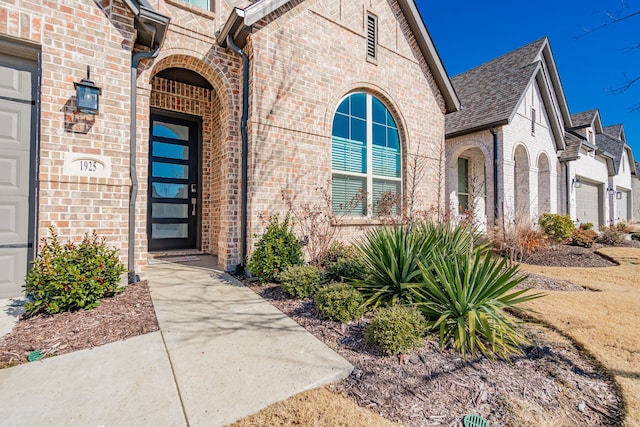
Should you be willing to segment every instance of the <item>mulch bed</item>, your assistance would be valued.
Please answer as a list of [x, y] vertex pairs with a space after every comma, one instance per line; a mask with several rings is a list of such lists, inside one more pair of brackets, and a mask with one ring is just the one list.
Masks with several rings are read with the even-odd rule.
[[464, 415], [468, 413], [478, 413], [487, 418], [492, 426], [520, 425], [524, 419], [536, 426], [543, 421], [549, 425], [580, 425], [601, 426], [620, 425], [623, 416], [621, 400], [616, 387], [609, 377], [587, 358], [566, 338], [546, 328], [531, 324], [525, 328], [535, 344], [525, 350], [524, 355], [513, 358], [508, 362], [492, 362], [483, 357], [465, 361], [450, 349], [440, 350], [436, 337], [430, 337], [422, 348], [401, 357], [384, 357], [364, 343], [364, 331], [368, 322], [366, 318], [343, 325], [320, 318], [311, 299], [300, 300], [287, 298], [277, 285], [250, 287], [353, 364], [355, 369], [347, 379], [334, 386], [335, 391], [344, 393], [363, 407], [367, 407], [389, 419], [410, 426], [459, 426]]
[[[606, 245], [595, 243], [592, 248], [586, 248], [577, 246], [553, 244], [543, 249], [538, 250], [526, 256], [523, 262], [529, 264], [544, 266], [563, 267], [581, 267], [585, 268], [608, 267], [617, 265], [617, 264], [597, 254], [596, 251], [601, 248], [606, 247]], [[640, 241], [630, 240], [625, 241], [616, 246], [631, 247], [640, 247]]]
[[19, 321], [10, 333], [0, 338], [0, 369], [27, 362], [28, 354], [37, 349], [47, 357], [59, 355], [79, 350], [98, 346], [155, 331], [159, 329], [150, 294], [148, 285], [145, 281], [134, 285], [129, 285], [124, 292], [101, 301], [100, 305], [92, 310], [81, 310], [53, 315], [39, 315]]

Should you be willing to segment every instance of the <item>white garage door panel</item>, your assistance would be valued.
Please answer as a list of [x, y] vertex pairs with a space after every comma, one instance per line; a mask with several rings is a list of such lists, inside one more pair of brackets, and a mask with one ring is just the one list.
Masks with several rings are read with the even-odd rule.
[[31, 251], [30, 246], [34, 242], [29, 242], [30, 218], [33, 208], [30, 204], [31, 179], [30, 160], [33, 143], [32, 138], [35, 113], [34, 98], [35, 75], [37, 68], [35, 62], [7, 55], [0, 55], [0, 298], [13, 297], [21, 294]]
[[31, 100], [32, 88], [32, 72], [29, 68], [33, 67], [29, 62], [16, 58], [6, 56], [0, 58], [0, 96], [24, 100]]
[[28, 103], [21, 103], [0, 98], [0, 146], [3, 148], [9, 148], [19, 150], [29, 151], [30, 147], [31, 121], [32, 104]]
[[0, 299], [15, 297], [21, 293], [21, 288], [24, 284], [25, 270], [23, 266], [27, 264], [27, 253], [24, 249], [0, 248]]
[[30, 165], [30, 153], [21, 151], [0, 149], [0, 193], [4, 195], [24, 195], [29, 193], [29, 178], [28, 173]]
[[596, 226], [601, 225], [599, 217], [600, 207], [600, 199], [597, 185], [583, 182], [581, 187], [576, 189], [576, 195], [577, 219], [582, 223], [586, 223], [590, 222]]
[[11, 197], [3, 197], [0, 201], [0, 241], [4, 244], [11, 244], [26, 243], [28, 239], [28, 201], [26, 197], [19, 197], [13, 196]]

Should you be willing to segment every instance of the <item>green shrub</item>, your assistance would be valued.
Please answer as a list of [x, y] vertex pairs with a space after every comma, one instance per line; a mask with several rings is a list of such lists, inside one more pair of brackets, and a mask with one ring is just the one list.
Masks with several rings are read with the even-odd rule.
[[580, 228], [584, 230], [592, 230], [594, 225], [593, 223], [588, 222], [580, 225]]
[[356, 255], [354, 251], [351, 251], [351, 253], [347, 255], [339, 257], [326, 266], [325, 273], [325, 282], [344, 281], [348, 281], [354, 279], [364, 279], [366, 275], [366, 267], [361, 258]]
[[342, 257], [347, 257], [354, 254], [354, 247], [345, 245], [342, 241], [335, 241], [328, 248], [320, 257], [320, 261], [319, 265], [323, 268], [325, 268]]
[[622, 233], [626, 233], [627, 225], [625, 221], [621, 221], [616, 224], [616, 229]]
[[569, 215], [565, 215], [545, 213], [542, 216], [539, 221], [542, 230], [554, 240], [560, 242], [567, 241], [572, 235], [575, 226]]
[[587, 248], [591, 248], [594, 243], [598, 237], [598, 235], [595, 231], [586, 229], [578, 229], [573, 232], [571, 240], [571, 245], [583, 247]]
[[611, 226], [607, 227], [600, 227], [600, 234], [596, 242], [608, 245], [615, 245], [620, 243], [624, 240], [624, 236], [622, 232], [615, 226]]
[[397, 306], [384, 307], [377, 310], [374, 314], [370, 323], [367, 327], [365, 333], [365, 340], [367, 344], [377, 346], [384, 355], [392, 355], [405, 352], [420, 347], [423, 343], [423, 339], [427, 325], [420, 311], [412, 307], [395, 305]]
[[295, 265], [288, 267], [280, 273], [280, 277], [281, 287], [284, 292], [296, 298], [306, 298], [311, 296], [319, 289], [321, 282], [321, 272], [317, 267], [309, 265]]
[[640, 241], [640, 233], [636, 232], [631, 234], [631, 239], [633, 240]]
[[477, 252], [471, 255], [463, 254], [453, 254], [449, 256], [433, 258], [429, 266], [421, 265], [423, 284], [420, 290], [423, 294], [423, 301], [415, 305], [423, 312], [429, 326], [439, 331], [439, 340], [442, 347], [449, 345], [452, 340], [455, 350], [465, 356], [481, 353], [491, 359], [495, 356], [506, 359], [510, 355], [521, 353], [521, 346], [530, 343], [516, 321], [505, 313], [505, 309], [524, 311], [518, 304], [540, 297], [541, 294], [524, 294], [527, 290], [513, 291], [513, 288], [524, 280], [527, 276], [518, 276], [518, 266], [507, 267], [507, 260], [503, 258], [499, 260], [491, 258], [491, 254]]
[[100, 299], [111, 296], [125, 290], [119, 285], [121, 274], [127, 270], [119, 260], [117, 249], [106, 247], [104, 238], [99, 238], [96, 233], [86, 234], [78, 245], [71, 242], [61, 245], [54, 227], [50, 228], [51, 237], [43, 240], [43, 244], [25, 280], [25, 292], [34, 299], [23, 306], [29, 315], [41, 313], [53, 314], [80, 309], [92, 309], [99, 304]]
[[315, 303], [320, 314], [324, 317], [333, 321], [346, 322], [362, 317], [366, 310], [364, 306], [364, 300], [359, 292], [350, 285], [346, 283], [336, 283], [324, 287], [319, 290], [314, 297]]
[[454, 226], [444, 223], [423, 223], [404, 226], [400, 225], [376, 228], [369, 231], [363, 240], [355, 244], [366, 269], [366, 275], [363, 279], [353, 280], [353, 284], [364, 296], [367, 306], [374, 308], [380, 305], [410, 304], [421, 299], [417, 290], [421, 277], [419, 262], [427, 266], [432, 258], [445, 257], [455, 253], [467, 253], [472, 250], [486, 252], [487, 246], [476, 245], [477, 235], [470, 228], [463, 226]]
[[255, 249], [247, 266], [250, 272], [255, 275], [263, 282], [277, 282], [282, 271], [289, 266], [302, 264], [303, 256], [300, 243], [291, 230], [290, 217], [287, 215], [281, 224], [279, 220], [279, 215], [275, 214], [271, 219], [264, 233], [255, 244]]

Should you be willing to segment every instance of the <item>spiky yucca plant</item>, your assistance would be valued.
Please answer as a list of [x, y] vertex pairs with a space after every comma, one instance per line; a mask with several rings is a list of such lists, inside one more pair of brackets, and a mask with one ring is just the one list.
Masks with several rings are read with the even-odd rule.
[[428, 320], [428, 325], [439, 332], [440, 345], [444, 347], [452, 341], [455, 350], [464, 356], [482, 354], [493, 360], [496, 356], [505, 359], [512, 355], [521, 354], [521, 346], [531, 344], [520, 328], [518, 321], [508, 315], [504, 309], [525, 311], [519, 304], [541, 297], [541, 293], [527, 293], [529, 289], [513, 291], [513, 289], [527, 277], [518, 273], [518, 266], [507, 266], [507, 259], [492, 259], [490, 253], [475, 252], [470, 254], [445, 254], [433, 258], [428, 266], [421, 262], [421, 301], [416, 304]]
[[486, 247], [475, 244], [478, 235], [465, 226], [455, 226], [445, 223], [421, 223], [408, 226], [389, 226], [372, 229], [361, 242], [354, 244], [365, 266], [366, 274], [365, 278], [352, 281], [355, 288], [363, 294], [366, 305], [373, 309], [381, 305], [411, 304], [421, 300], [421, 293], [417, 292], [422, 275], [419, 264], [428, 265], [432, 258], [479, 250], [485, 251]]

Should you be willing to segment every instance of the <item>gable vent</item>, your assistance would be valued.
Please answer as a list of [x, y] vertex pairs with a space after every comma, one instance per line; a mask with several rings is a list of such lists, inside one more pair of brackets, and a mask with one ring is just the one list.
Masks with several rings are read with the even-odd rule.
[[367, 57], [375, 59], [377, 56], [377, 17], [371, 14], [367, 14]]

